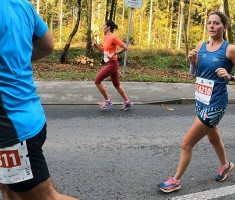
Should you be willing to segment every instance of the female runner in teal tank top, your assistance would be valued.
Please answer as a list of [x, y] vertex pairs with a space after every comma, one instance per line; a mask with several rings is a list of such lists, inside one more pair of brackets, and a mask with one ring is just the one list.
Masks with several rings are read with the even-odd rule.
[[168, 180], [158, 185], [158, 186], [162, 191], [167, 193], [181, 189], [181, 178], [189, 165], [192, 157], [192, 150], [195, 144], [196, 144], [203, 138], [207, 136], [215, 151], [219, 159], [221, 166], [219, 170], [219, 173], [216, 177], [216, 181], [224, 181], [227, 177], [228, 174], [234, 167], [233, 163], [228, 162], [223, 144], [220, 135], [218, 127], [219, 122], [223, 116], [226, 108], [228, 99], [227, 90], [227, 85], [229, 81], [234, 81], [234, 76], [230, 75], [232, 69], [235, 64], [235, 46], [228, 43], [226, 40], [225, 34], [229, 24], [228, 18], [220, 12], [214, 12], [209, 16], [207, 24], [207, 30], [211, 39], [208, 42], [200, 43], [190, 52], [188, 57], [190, 61], [190, 75], [194, 78], [196, 78], [196, 89], [195, 94], [196, 104], [195, 109], [197, 116], [193, 124], [188, 131], [182, 142], [182, 150], [178, 168], [175, 175]]

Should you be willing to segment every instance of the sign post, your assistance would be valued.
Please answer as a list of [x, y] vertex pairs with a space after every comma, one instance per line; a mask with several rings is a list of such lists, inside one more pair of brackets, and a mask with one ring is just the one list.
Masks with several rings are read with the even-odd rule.
[[[131, 8], [130, 16], [129, 25], [128, 31], [127, 40], [126, 46], [128, 47], [129, 43], [130, 32], [131, 28], [132, 15], [134, 8], [138, 8], [141, 9], [143, 0], [124, 0], [124, 5]], [[123, 68], [123, 75], [122, 75], [124, 78], [125, 74], [126, 67], [127, 57], [128, 51], [129, 50], [125, 51], [124, 63]]]

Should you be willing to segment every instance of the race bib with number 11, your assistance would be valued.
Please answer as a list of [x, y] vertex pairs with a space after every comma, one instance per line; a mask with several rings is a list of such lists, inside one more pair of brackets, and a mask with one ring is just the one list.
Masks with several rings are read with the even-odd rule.
[[16, 144], [10, 147], [2, 148], [0, 148], [0, 182], [4, 184], [11, 184], [20, 182], [34, 178], [33, 177], [33, 176], [30, 163], [28, 156], [27, 158], [28, 152], [26, 143], [24, 140], [24, 142]]

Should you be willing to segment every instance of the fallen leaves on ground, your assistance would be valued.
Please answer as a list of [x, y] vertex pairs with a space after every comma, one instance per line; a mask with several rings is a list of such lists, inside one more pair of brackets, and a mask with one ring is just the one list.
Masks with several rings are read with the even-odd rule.
[[170, 111], [174, 111], [174, 109], [170, 107], [167, 106], [166, 109]]
[[[90, 64], [84, 64], [78, 63], [80, 64], [74, 63], [64, 64], [49, 62], [35, 62], [37, 63], [33, 63], [32, 68], [33, 66], [34, 73], [47, 72], [66, 72], [87, 73], [97, 73], [106, 65], [104, 64], [99, 65], [101, 64], [99, 63], [92, 66], [88, 65]], [[190, 78], [187, 72], [183, 72], [179, 70], [175, 69], [152, 69], [141, 66], [136, 63], [131, 64], [133, 65], [129, 64], [127, 67], [126, 72], [128, 74], [141, 75], [145, 75], [163, 77], [169, 77], [182, 79], [186, 79]], [[120, 65], [119, 70], [120, 68], [120, 73], [122, 73], [122, 65]]]

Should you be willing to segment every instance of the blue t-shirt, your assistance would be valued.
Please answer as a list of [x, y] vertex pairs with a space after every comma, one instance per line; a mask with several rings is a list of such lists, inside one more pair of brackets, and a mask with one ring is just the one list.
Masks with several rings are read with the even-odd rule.
[[[222, 77], [218, 77], [217, 73], [215, 72], [217, 68], [222, 68], [226, 69], [228, 73], [231, 73], [233, 66], [233, 62], [226, 57], [226, 52], [227, 46], [230, 44], [226, 41], [224, 41], [220, 48], [218, 50], [211, 52], [207, 51], [206, 46], [209, 42], [204, 42], [201, 48], [198, 53], [198, 69], [197, 73], [199, 77], [211, 80], [215, 81], [214, 82], [214, 87], [213, 89], [209, 107], [223, 108], [227, 107], [228, 98], [227, 89], [227, 85], [229, 81], [227, 81], [223, 78]], [[208, 105], [206, 105], [196, 100], [197, 103], [201, 105], [206, 106]]]
[[39, 95], [35, 93], [36, 89], [33, 79], [33, 71], [31, 65], [31, 59], [33, 47], [33, 40], [40, 38], [47, 32], [48, 28], [46, 25], [36, 12], [32, 4], [26, 0], [1, 0], [0, 13], [0, 22], [1, 26], [0, 31], [0, 147], [6, 147], [33, 137], [40, 132], [46, 122], [46, 118], [41, 104]]

